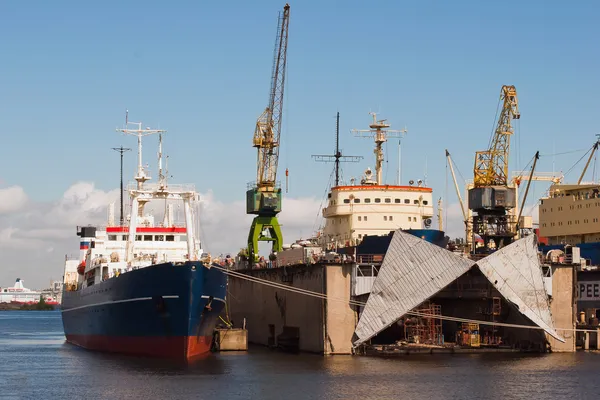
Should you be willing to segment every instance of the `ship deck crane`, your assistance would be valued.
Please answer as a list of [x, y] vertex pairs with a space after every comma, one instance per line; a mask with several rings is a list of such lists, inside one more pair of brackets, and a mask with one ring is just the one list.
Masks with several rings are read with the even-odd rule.
[[594, 144], [592, 147], [590, 155], [579, 178], [576, 185], [580, 185], [586, 173], [590, 163], [592, 159], [600, 144], [600, 134], [596, 135], [598, 139]]
[[247, 214], [256, 215], [252, 223], [248, 237], [248, 256], [250, 261], [256, 261], [258, 257], [258, 241], [272, 241], [272, 255], [282, 250], [282, 235], [280, 225], [277, 219], [277, 215], [281, 210], [281, 187], [276, 181], [279, 153], [285, 79], [290, 5], [286, 4], [283, 11], [279, 16], [275, 48], [269, 101], [268, 105], [257, 121], [253, 138], [253, 147], [257, 148], [257, 178], [255, 182], [249, 184], [246, 192], [247, 208]]

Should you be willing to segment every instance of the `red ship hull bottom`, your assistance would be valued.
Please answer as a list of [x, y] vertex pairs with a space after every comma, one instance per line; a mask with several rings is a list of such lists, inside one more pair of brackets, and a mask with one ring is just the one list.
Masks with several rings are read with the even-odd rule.
[[91, 335], [66, 335], [67, 342], [90, 350], [153, 357], [187, 361], [195, 359], [208, 354], [210, 352], [212, 343], [212, 336], [181, 336], [169, 337], [153, 336], [142, 337]]

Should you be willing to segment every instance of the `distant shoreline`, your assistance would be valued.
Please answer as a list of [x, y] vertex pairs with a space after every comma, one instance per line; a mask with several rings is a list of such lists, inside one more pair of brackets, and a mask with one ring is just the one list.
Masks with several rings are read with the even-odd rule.
[[26, 304], [1, 303], [0, 303], [0, 311], [54, 311], [59, 306], [55, 306], [44, 303]]

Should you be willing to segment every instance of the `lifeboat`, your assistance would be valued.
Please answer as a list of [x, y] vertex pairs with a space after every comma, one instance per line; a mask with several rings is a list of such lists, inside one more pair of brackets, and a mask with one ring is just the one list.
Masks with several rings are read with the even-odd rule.
[[85, 261], [83, 261], [78, 265], [77, 270], [78, 274], [83, 275], [85, 270], [85, 265], [86, 267]]

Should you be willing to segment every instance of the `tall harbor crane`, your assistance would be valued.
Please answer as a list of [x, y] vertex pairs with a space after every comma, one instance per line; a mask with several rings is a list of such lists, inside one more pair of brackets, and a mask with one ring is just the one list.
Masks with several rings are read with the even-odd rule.
[[276, 179], [279, 154], [280, 139], [284, 92], [290, 6], [286, 4], [282, 13], [279, 14], [269, 101], [268, 105], [257, 121], [253, 139], [253, 147], [257, 148], [258, 153], [257, 162], [257, 181], [249, 184], [246, 192], [247, 208], [247, 214], [256, 215], [252, 223], [248, 237], [248, 256], [250, 261], [256, 261], [258, 257], [258, 241], [272, 241], [272, 255], [282, 250], [282, 235], [279, 223], [276, 216], [281, 210], [282, 197], [281, 188]]
[[480, 236], [484, 244], [484, 252], [488, 252], [492, 248], [498, 249], [512, 242], [516, 233], [511, 220], [510, 212], [516, 205], [516, 188], [509, 186], [508, 173], [510, 138], [513, 134], [512, 120], [521, 118], [518, 108], [517, 92], [515, 86], [504, 85], [501, 90], [500, 99], [503, 102], [496, 129], [492, 137], [488, 150], [476, 152], [474, 168], [474, 178], [473, 187], [469, 189], [468, 198], [469, 209], [474, 213], [472, 217], [472, 233]]

